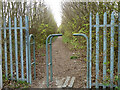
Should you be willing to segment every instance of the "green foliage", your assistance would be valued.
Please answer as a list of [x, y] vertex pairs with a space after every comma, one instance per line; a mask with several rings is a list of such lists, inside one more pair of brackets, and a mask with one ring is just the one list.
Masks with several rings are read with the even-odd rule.
[[[38, 49], [44, 47], [45, 42], [46, 44], [46, 39], [48, 35], [56, 33], [57, 29], [57, 25], [55, 21], [51, 11], [50, 8], [47, 7], [44, 2], [42, 3], [38, 3], [38, 6], [33, 8], [37, 8], [34, 10], [41, 10], [36, 12], [38, 13], [35, 13], [33, 21], [32, 19], [31, 22], [32, 22], [30, 26], [31, 26], [30, 30], [30, 34], [31, 33], [35, 35], [36, 44], [36, 48]], [[43, 8], [45, 9], [42, 9]]]
[[77, 59], [79, 57], [75, 56], [71, 56], [70, 59]]
[[[117, 16], [118, 10], [118, 3], [110, 2], [99, 2], [99, 4], [96, 2], [88, 2], [90, 3], [82, 2], [63, 2], [62, 5], [62, 23], [58, 30], [59, 30], [59, 32], [63, 33], [63, 42], [67, 43], [68, 45], [72, 45], [73, 49], [77, 50], [81, 49], [85, 49], [86, 47], [85, 42], [86, 44], [86, 40], [80, 37], [73, 37], [72, 33], [81, 33], [86, 34], [89, 38], [89, 20], [90, 12], [92, 12], [92, 25], [95, 25], [96, 23], [96, 14], [98, 11], [99, 15], [99, 21], [100, 25], [103, 25], [103, 18], [104, 12], [107, 12], [107, 24], [110, 24], [111, 22], [111, 14], [113, 10], [115, 14], [115, 23], [118, 24], [118, 20]], [[99, 47], [100, 45], [99, 49], [100, 55], [99, 54], [100, 72], [104, 71], [103, 70], [103, 30], [104, 30], [103, 28], [99, 28]], [[110, 39], [111, 31], [110, 33], [111, 29], [109, 28], [107, 28], [107, 60], [104, 64], [106, 65], [107, 69], [107, 74], [110, 74], [110, 43], [111, 37]], [[96, 32], [96, 28], [92, 28], [92, 64], [95, 65], [96, 63]], [[118, 28], [115, 28], [115, 45], [114, 43], [115, 54], [114, 65], [117, 65], [118, 51], [118, 32], [117, 33]], [[115, 67], [114, 70], [114, 75], [117, 75], [117, 67]], [[84, 46], [80, 46], [80, 42], [82, 45]], [[102, 84], [102, 80], [100, 80], [101, 82]], [[106, 83], [109, 84], [109, 83], [110, 82]], [[115, 80], [116, 82], [116, 79]]]
[[118, 79], [118, 75], [115, 75], [115, 81], [119, 80]]
[[24, 81], [17, 81], [18, 84], [27, 84], [28, 86], [28, 83]]
[[45, 54], [41, 54], [41, 56], [45, 56]]

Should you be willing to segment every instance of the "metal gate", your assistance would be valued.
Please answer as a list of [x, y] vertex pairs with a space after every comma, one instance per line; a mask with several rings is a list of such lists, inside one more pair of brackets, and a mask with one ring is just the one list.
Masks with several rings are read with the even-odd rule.
[[[1, 29], [0, 27], [0, 32], [3, 32], [1, 33], [0, 34], [1, 35], [0, 37], [2, 37], [2, 42], [1, 44], [3, 49], [0, 49], [0, 52], [4, 52], [2, 54], [2, 68], [6, 69], [5, 70], [5, 72], [3, 72], [3, 76], [5, 73], [5, 78], [13, 80], [17, 80], [26, 81], [29, 83], [31, 83], [31, 76], [32, 78], [31, 71], [31, 48], [30, 44], [34, 45], [33, 46], [33, 51], [34, 55], [32, 55], [34, 60], [32, 64], [34, 65], [34, 78], [36, 78], [36, 74], [35, 59], [35, 42], [34, 37], [33, 35], [29, 35], [29, 27], [28, 22], [29, 24], [28, 17], [29, 16], [25, 16], [25, 18], [22, 18], [21, 16], [19, 17], [14, 17], [14, 22], [11, 21], [11, 17], [4, 17], [3, 20], [3, 24]], [[31, 37], [33, 40], [32, 44], [31, 42]]]
[[[52, 38], [56, 36], [62, 36], [62, 34], [52, 34], [48, 36], [46, 40], [46, 86], [49, 87], [49, 66], [50, 66], [50, 81], [53, 81], [53, 71], [52, 71]], [[89, 68], [89, 64], [90, 62], [89, 62], [89, 41], [87, 35], [84, 34], [73, 34], [73, 36], [83, 36], [86, 40], [87, 41], [87, 57], [86, 58], [87, 58], [87, 75], [86, 76], [87, 76], [87, 89], [89, 87], [88, 85], [89, 85], [90, 81], [91, 78], [90, 77], [89, 73], [91, 72], [91, 69]], [[50, 45], [50, 63], [48, 62], [48, 40], [49, 40], [49, 45]], [[50, 39], [50, 40], [49, 39]]]
[[[87, 40], [87, 88], [92, 88], [90, 87], [95, 86], [95, 88], [99, 88], [99, 86], [103, 86], [101, 87], [106, 88], [107, 86], [111, 88], [118, 86], [120, 86], [120, 13], [118, 14], [119, 20], [119, 24], [115, 24], [115, 19], [114, 12], [112, 12], [111, 17], [111, 23], [109, 24], [107, 24], [107, 14], [105, 11], [104, 16], [103, 25], [100, 25], [99, 22], [99, 15], [97, 12], [96, 17], [96, 25], [92, 25], [92, 13], [90, 13], [90, 21], [89, 28], [90, 26], [89, 35], [89, 40], [88, 37], [84, 34], [72, 34], [75, 36], [84, 36]], [[103, 27], [103, 75], [102, 73], [103, 77], [103, 81], [106, 81], [106, 77], [107, 75], [106, 70], [107, 72], [106, 65], [107, 64], [105, 64], [107, 60], [107, 27], [110, 27], [111, 28], [110, 39], [111, 37], [110, 44], [110, 84], [108, 85], [104, 85], [103, 83], [99, 83], [98, 81], [99, 77], [99, 66], [100, 68], [99, 59], [99, 44], [100, 46], [99, 41], [99, 28], [102, 27]], [[53, 35], [49, 35], [46, 40], [46, 70], [47, 76], [46, 81], [47, 79], [46, 84], [48, 88], [49, 84], [49, 65], [50, 67], [50, 75], [51, 81], [53, 80], [52, 77], [53, 77], [52, 72], [52, 47], [51, 42], [53, 37], [56, 36], [63, 36], [60, 34], [51, 34]], [[113, 78], [114, 78], [114, 51], [115, 53], [114, 48], [115, 41], [114, 43], [114, 41], [115, 31], [114, 27], [118, 27], [118, 63], [117, 68], [118, 66], [118, 73], [117, 71], [118, 75], [118, 84], [116, 85], [112, 82], [114, 82]], [[95, 67], [96, 65], [95, 69], [96, 68], [95, 72], [96, 72], [95, 78], [95, 82], [92, 82], [92, 61], [93, 63], [92, 56], [92, 30], [93, 32], [92, 28], [95, 27], [96, 29], [96, 49], [95, 47], [96, 51], [96, 60]], [[49, 42], [50, 48], [50, 63], [48, 63], [48, 40], [50, 37], [50, 44]]]

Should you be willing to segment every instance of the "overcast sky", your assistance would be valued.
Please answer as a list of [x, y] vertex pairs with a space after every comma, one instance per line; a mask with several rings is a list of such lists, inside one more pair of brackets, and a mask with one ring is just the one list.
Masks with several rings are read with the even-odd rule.
[[61, 24], [61, 1], [63, 0], [46, 0], [44, 1], [48, 4], [46, 5], [49, 5], [51, 9], [53, 14], [58, 26]]

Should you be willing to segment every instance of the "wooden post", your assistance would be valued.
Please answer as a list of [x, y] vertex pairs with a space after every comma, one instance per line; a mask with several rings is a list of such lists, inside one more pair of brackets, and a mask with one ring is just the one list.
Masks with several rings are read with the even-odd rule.
[[[1, 90], [3, 86], [2, 81], [2, 35], [1, 37], [2, 33], [1, 29], [2, 21], [2, 15], [0, 11], [0, 13], [0, 88]], [[0, 10], [2, 9], [2, 2], [0, 0]]]

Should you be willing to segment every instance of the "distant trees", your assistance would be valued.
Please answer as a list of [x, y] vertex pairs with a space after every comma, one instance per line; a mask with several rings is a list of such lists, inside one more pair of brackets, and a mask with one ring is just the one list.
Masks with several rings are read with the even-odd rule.
[[[62, 14], [63, 12], [62, 19], [62, 27], [65, 27], [67, 31], [68, 28], [70, 32], [71, 29], [72, 31], [77, 32], [81, 31], [82, 32], [86, 30], [87, 31], [90, 29], [87, 27], [85, 27], [89, 25], [89, 15], [91, 11], [93, 15], [93, 24], [95, 24], [95, 15], [98, 11], [100, 18], [101, 16], [100, 21], [101, 22], [103, 23], [103, 13], [106, 12], [108, 13], [108, 23], [110, 23], [110, 15], [112, 11], [115, 11], [116, 14], [118, 11], [118, 7], [117, 5], [119, 4], [115, 3], [104, 2], [99, 2], [99, 4], [96, 2], [63, 2], [62, 5]], [[66, 26], [67, 24], [67, 28]], [[61, 30], [63, 30], [62, 28]]]

